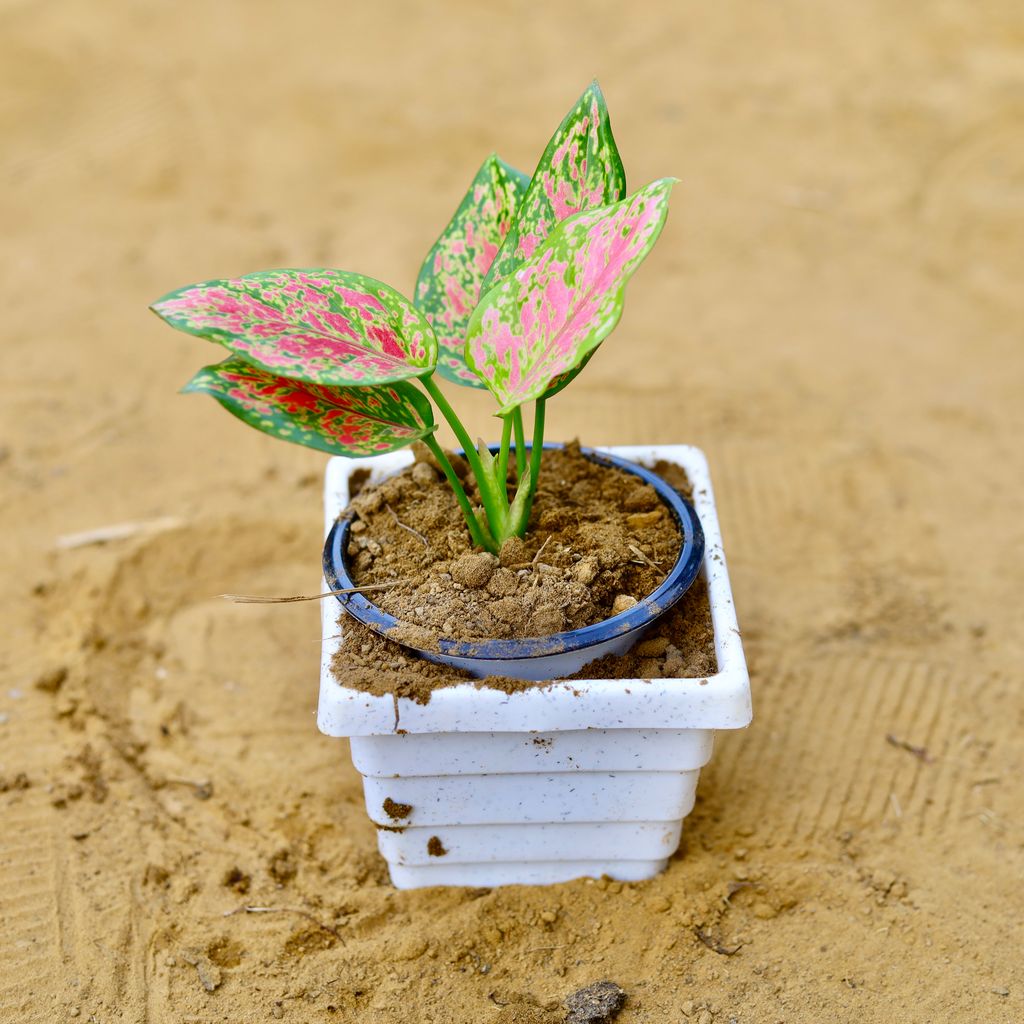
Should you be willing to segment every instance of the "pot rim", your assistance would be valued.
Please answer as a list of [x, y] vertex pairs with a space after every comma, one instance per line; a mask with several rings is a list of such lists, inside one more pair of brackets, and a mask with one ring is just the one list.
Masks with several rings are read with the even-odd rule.
[[[401, 643], [425, 656], [460, 657], [483, 661], [526, 660], [582, 650], [628, 633], [645, 629], [680, 600], [697, 577], [703, 561], [705, 542], [700, 521], [693, 506], [663, 479], [648, 468], [623, 458], [588, 448], [581, 448], [582, 454], [595, 463], [621, 469], [650, 484], [673, 515], [682, 538], [680, 553], [668, 576], [653, 593], [640, 600], [636, 606], [595, 624], [546, 636], [516, 639], [449, 640], [439, 638], [437, 651]], [[356, 586], [348, 571], [345, 555], [352, 513], [339, 517], [328, 532], [323, 553], [323, 568], [330, 590], [350, 589]], [[376, 633], [390, 639], [389, 632], [404, 623], [373, 603], [361, 593], [335, 595], [346, 611]], [[556, 444], [544, 444], [549, 449], [564, 447]]]

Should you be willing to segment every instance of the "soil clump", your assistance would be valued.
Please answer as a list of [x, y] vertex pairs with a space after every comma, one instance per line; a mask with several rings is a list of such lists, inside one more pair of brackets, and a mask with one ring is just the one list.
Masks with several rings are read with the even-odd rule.
[[590, 985], [575, 992], [566, 999], [566, 1007], [567, 1011], [566, 1024], [607, 1024], [615, 1018], [625, 1004], [627, 994], [618, 985], [610, 981], [602, 981]]

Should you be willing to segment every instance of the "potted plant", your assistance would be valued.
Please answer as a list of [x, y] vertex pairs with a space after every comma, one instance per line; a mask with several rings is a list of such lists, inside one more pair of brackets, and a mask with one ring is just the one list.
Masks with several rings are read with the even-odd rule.
[[[629, 195], [602, 94], [594, 82], [559, 125], [530, 179], [492, 155], [485, 160], [452, 219], [423, 262], [412, 302], [387, 285], [355, 273], [325, 269], [268, 271], [180, 288], [152, 306], [172, 326], [226, 346], [230, 357], [199, 372], [184, 390], [208, 392], [237, 417], [269, 434], [331, 453], [326, 477], [324, 578], [349, 615], [338, 636], [336, 604], [325, 600], [319, 726], [327, 735], [348, 736], [392, 878], [397, 886], [557, 881], [586, 874], [637, 880], [660, 870], [676, 845], [716, 728], [739, 728], [750, 722], [749, 688], [704, 456], [687, 446], [590, 450], [544, 444], [545, 403], [572, 381], [620, 319], [626, 283], [655, 244], [666, 217], [673, 179], [659, 179]], [[697, 578], [706, 592], [714, 665], [699, 676], [673, 677], [670, 664], [639, 660], [635, 677], [622, 679], [623, 661], [588, 679], [586, 666], [625, 656], [680, 600]], [[377, 642], [405, 651], [391, 666], [443, 666], [425, 694], [337, 676], [339, 656], [358, 642], [367, 651]], [[488, 389], [497, 401], [501, 440], [474, 443], [435, 379]], [[602, 551], [585, 553], [563, 514], [574, 501], [581, 520], [600, 495], [613, 495], [603, 515], [625, 524], [609, 543], [625, 552], [622, 573], [611, 572]], [[393, 507], [406, 487], [424, 493], [422, 523]], [[448, 453], [436, 440], [437, 413], [452, 427], [462, 450]], [[658, 463], [684, 471], [691, 499], [649, 467]], [[571, 493], [542, 488], [548, 462], [559, 466], [554, 483], [582, 474]], [[610, 579], [642, 579], [649, 592], [612, 594]], [[404, 574], [396, 572], [395, 551], [421, 541]], [[354, 496], [355, 466], [369, 467], [369, 482]], [[383, 545], [372, 536], [391, 521], [397, 536]], [[527, 439], [523, 408], [532, 404], [532, 433]], [[450, 597], [457, 612], [438, 624]], [[665, 636], [649, 649], [676, 650]], [[452, 532], [451, 515], [461, 515], [462, 529]]]

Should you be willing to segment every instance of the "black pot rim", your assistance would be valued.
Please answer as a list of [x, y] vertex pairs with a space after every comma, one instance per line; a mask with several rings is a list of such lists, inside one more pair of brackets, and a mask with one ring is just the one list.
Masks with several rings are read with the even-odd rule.
[[[463, 641], [439, 639], [437, 652], [402, 644], [427, 656], [436, 653], [446, 656], [488, 661], [525, 660], [582, 650], [637, 630], [643, 630], [681, 599], [698, 575], [704, 554], [704, 536], [696, 510], [676, 490], [650, 469], [617, 456], [584, 448], [581, 453], [593, 462], [626, 471], [651, 485], [674, 516], [682, 538], [680, 554], [670, 573], [658, 588], [632, 608], [592, 625], [543, 637], [515, 639], [487, 639]], [[356, 586], [349, 573], [345, 556], [352, 517], [350, 513], [341, 517], [333, 524], [326, 538], [323, 556], [324, 576], [331, 590], [348, 590]], [[345, 610], [358, 621], [385, 637], [403, 623], [373, 603], [361, 593], [335, 595]], [[544, 448], [560, 448], [558, 444], [545, 444]]]

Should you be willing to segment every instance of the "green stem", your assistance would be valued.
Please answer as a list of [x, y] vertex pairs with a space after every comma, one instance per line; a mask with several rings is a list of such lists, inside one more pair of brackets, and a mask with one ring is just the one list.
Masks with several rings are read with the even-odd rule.
[[473, 444], [467, 431], [431, 376], [420, 378], [421, 383], [451, 427], [463, 448], [465, 456], [470, 466], [479, 488], [482, 503], [492, 533], [499, 530], [508, 506], [507, 494], [503, 485], [499, 491], [496, 480], [485, 469], [476, 448]]
[[486, 543], [470, 502], [462, 484], [441, 447], [432, 433], [424, 438], [425, 443], [437, 461], [450, 485], [463, 514], [472, 538], [475, 544], [489, 550], [491, 546]]
[[[509, 454], [513, 423], [512, 416], [504, 416], [503, 421], [502, 434], [497, 463], [497, 481], [500, 486], [505, 486], [507, 482], [507, 477]], [[507, 502], [507, 486], [505, 492]]]
[[521, 406], [517, 406], [512, 413], [515, 435], [515, 444], [517, 479], [521, 479], [526, 468], [527, 458], [524, 427]]
[[433, 380], [432, 375], [419, 379], [422, 385], [452, 428], [464, 450], [467, 458], [476, 473], [476, 467], [479, 463], [475, 448], [466, 430], [443, 394]]
[[531, 512], [539, 478], [543, 444], [545, 413], [545, 401], [543, 397], [536, 401], [533, 434], [531, 441], [530, 474], [530, 488], [526, 503], [526, 508], [522, 522], [522, 532], [525, 533]]

